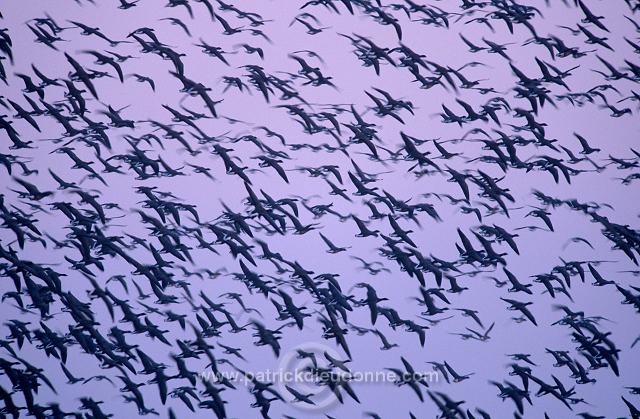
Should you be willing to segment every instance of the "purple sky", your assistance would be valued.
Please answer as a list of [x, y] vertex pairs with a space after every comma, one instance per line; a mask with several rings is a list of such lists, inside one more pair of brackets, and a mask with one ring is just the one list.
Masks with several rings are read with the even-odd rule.
[[[286, 151], [293, 158], [282, 163], [285, 169], [326, 164], [339, 165], [349, 195], [355, 190], [348, 179], [349, 159], [341, 153], [292, 151], [254, 129], [263, 124], [284, 135], [289, 143], [336, 144], [329, 135], [308, 136], [278, 104], [287, 103], [276, 98], [268, 104], [253, 87], [250, 94], [231, 89], [223, 95], [222, 76], [245, 76], [244, 64], [259, 64], [269, 73], [298, 71], [299, 65], [286, 55], [307, 48], [321, 54], [325, 65], [306, 57], [338, 86], [298, 86], [299, 93], [311, 104], [353, 104], [368, 122], [376, 123], [384, 147], [395, 150], [402, 146], [400, 131], [421, 139], [453, 140], [474, 127], [498, 128], [481, 120], [459, 126], [440, 122], [441, 104], [461, 114], [456, 96], [477, 108], [493, 96], [469, 90], [419, 89], [407, 69], [383, 64], [380, 76], [357, 60], [349, 40], [338, 34], [360, 34], [387, 48], [399, 46], [392, 26], [381, 26], [362, 13], [337, 15], [320, 6], [304, 8], [329, 28], [311, 37], [300, 24], [289, 25], [304, 2], [237, 2], [238, 9], [259, 13], [267, 22], [261, 28], [274, 43], [243, 33], [225, 37], [200, 3], [191, 2], [196, 18], [190, 19], [184, 7], [168, 8], [155, 1], [147, 0], [128, 10], [117, 9], [117, 1], [101, 1], [99, 5], [29, 0], [4, 4], [0, 27], [7, 27], [13, 41], [14, 64], [3, 61], [9, 77], [0, 94], [27, 107], [16, 72], [32, 75], [32, 62], [49, 77], [66, 78], [71, 69], [62, 52], [67, 52], [85, 66], [114, 74], [110, 66], [98, 67], [84, 50], [113, 51], [138, 57], [121, 64], [125, 74], [140, 73], [155, 79], [156, 92], [132, 79], [104, 78], [94, 81], [101, 101], [86, 96], [91, 120], [109, 121], [97, 112], [109, 105], [136, 122], [136, 129], [111, 128], [107, 131], [114, 147], [106, 155], [124, 154], [130, 150], [122, 135], [140, 136], [154, 129], [146, 120], [171, 121], [161, 104], [207, 112], [199, 98], [184, 98], [178, 81], [170, 75], [171, 63], [151, 54], [141, 54], [137, 42], [113, 47], [95, 36], [81, 36], [77, 27], [62, 32], [57, 52], [35, 41], [25, 22], [48, 14], [64, 27], [70, 19], [98, 28], [113, 39], [122, 40], [138, 27], [153, 27], [160, 41], [182, 53], [186, 76], [211, 88], [212, 99], [225, 99], [216, 107], [220, 115], [245, 122], [233, 124], [222, 118], [195, 121], [207, 134], [235, 136], [251, 133], [274, 149]], [[378, 337], [348, 332], [353, 371], [374, 371], [401, 366], [401, 355], [421, 372], [431, 369], [427, 362], [448, 360], [457, 371], [476, 373], [461, 383], [435, 383], [432, 388], [464, 402], [464, 408], [480, 407], [498, 418], [512, 417], [513, 403], [500, 400], [488, 380], [521, 382], [508, 374], [509, 353], [529, 353], [536, 364], [532, 373], [550, 383], [552, 373], [570, 388], [575, 384], [567, 368], [555, 368], [546, 348], [569, 351], [578, 359], [568, 326], [551, 325], [563, 316], [551, 306], [564, 303], [588, 316], [605, 316], [598, 329], [608, 332], [620, 350], [620, 378], [606, 368], [589, 372], [596, 384], [576, 385], [577, 395], [592, 405], [574, 405], [574, 414], [553, 397], [534, 398], [533, 406], [526, 405], [525, 417], [565, 418], [584, 411], [609, 417], [629, 415], [619, 396], [640, 404], [624, 387], [637, 386], [640, 367], [639, 346], [629, 348], [640, 332], [633, 307], [620, 304], [622, 297], [613, 286], [595, 287], [574, 277], [570, 291], [574, 302], [559, 294], [553, 301], [541, 284], [533, 284], [534, 296], [508, 294], [505, 288], [496, 288], [487, 275], [506, 279], [500, 268], [494, 273], [461, 276], [457, 281], [470, 289], [460, 294], [448, 294], [453, 306], [478, 310], [485, 326], [496, 322], [489, 342], [463, 341], [454, 334], [476, 325], [459, 313], [427, 331], [426, 346], [420, 347], [414, 334], [389, 328], [382, 317], [375, 326], [400, 347], [380, 352]], [[515, 78], [506, 60], [494, 54], [468, 52], [458, 33], [480, 46], [482, 37], [507, 46], [513, 64], [532, 78], [541, 76], [533, 57], [539, 57], [563, 70], [579, 65], [566, 80], [573, 92], [584, 92], [606, 81], [592, 69], [606, 71], [593, 52], [582, 58], [550, 58], [543, 45], [522, 45], [531, 34], [519, 24], [511, 35], [502, 21], [491, 21], [497, 31], [452, 15], [450, 29], [408, 21], [404, 12], [385, 9], [399, 19], [403, 32], [402, 43], [441, 65], [457, 68], [473, 60], [486, 65], [463, 70], [466, 78], [494, 88], [514, 106], [529, 109], [528, 101], [514, 98]], [[351, 246], [346, 252], [331, 256], [315, 230], [303, 235], [267, 236], [257, 233], [275, 251], [317, 273], [338, 273], [343, 292], [362, 281], [372, 285], [402, 317], [424, 324], [418, 316], [423, 309], [410, 299], [419, 295], [418, 282], [378, 255], [381, 238], [355, 239], [356, 226], [328, 215], [316, 221], [301, 207], [302, 223], [320, 222], [322, 232], [338, 245]], [[213, 221], [222, 213], [221, 201], [237, 212], [245, 211], [246, 189], [238, 177], [225, 174], [223, 162], [206, 147], [198, 156], [191, 156], [174, 140], [164, 140], [165, 150], [146, 148], [175, 168], [191, 163], [211, 168], [215, 182], [184, 167], [185, 176], [134, 180], [134, 173], [104, 175], [109, 187], [96, 180], [84, 180], [81, 188], [99, 190], [101, 203], [116, 202], [122, 209], [107, 210], [113, 219], [105, 231], [114, 236], [126, 233], [147, 237], [146, 227], [132, 209], [142, 209], [132, 187], [150, 184], [196, 206], [202, 220]], [[566, 207], [550, 210], [555, 232], [519, 230], [517, 256], [505, 244], [494, 246], [507, 254], [508, 267], [523, 283], [566, 260], [607, 260], [596, 268], [605, 277], [627, 288], [638, 283], [638, 277], [620, 271], [637, 269], [587, 217]], [[544, 226], [540, 220], [525, 216], [538, 202], [530, 192], [535, 189], [557, 198], [610, 204], [598, 211], [613, 222], [637, 228], [639, 195], [637, 184], [623, 185], [618, 179], [635, 172], [610, 166], [603, 172], [585, 172], [557, 184], [547, 172], [510, 169], [500, 184], [514, 195], [510, 219], [501, 214], [485, 217], [484, 224], [498, 224], [508, 230], [527, 225]], [[479, 222], [448, 203], [422, 194], [445, 193], [461, 198], [460, 189], [441, 175], [418, 177], [408, 171], [413, 162], [392, 160], [385, 165], [367, 159], [363, 145], [349, 147], [350, 156], [367, 172], [389, 171], [374, 185], [412, 203], [433, 203], [444, 222], [437, 222], [420, 214], [421, 228], [402, 218], [398, 223], [415, 231], [411, 235], [421, 253], [449, 260], [459, 259], [457, 227], [467, 232]], [[638, 150], [637, 105], [629, 100], [615, 106], [632, 108], [634, 114], [612, 119], [600, 100], [578, 107], [556, 99], [557, 108], [546, 104], [535, 119], [546, 124], [546, 136], [576, 153], [581, 150], [573, 132], [581, 134], [602, 152], [591, 156], [602, 166], [609, 156], [631, 158], [630, 146]], [[408, 417], [410, 410], [419, 417], [434, 417], [439, 412], [428, 398], [422, 405], [410, 389], [386, 383], [353, 384], [361, 405], [347, 398], [345, 404], [310, 412], [276, 401], [271, 408], [272, 416], [353, 418], [371, 410], [384, 418]], [[103, 380], [68, 386], [56, 359], [46, 357], [33, 343], [25, 345], [18, 355], [43, 369], [58, 391], [56, 395], [43, 385], [35, 400], [42, 405], [55, 401], [68, 411], [78, 409], [81, 395], [104, 401], [103, 410], [117, 417], [133, 417], [137, 408], [122, 401], [118, 388]], [[37, 148], [13, 151], [3, 130], [0, 153], [17, 155], [39, 174], [24, 178], [44, 190], [55, 190], [56, 184], [46, 171], [51, 169], [68, 181], [80, 182], [86, 173], [71, 169], [72, 162], [64, 154], [49, 154], [60, 145], [46, 140], [61, 137], [61, 126], [50, 117], [37, 117], [42, 133], [37, 133], [24, 121], [10, 117], [23, 140], [32, 140]], [[287, 185], [270, 169], [250, 174], [255, 192], [261, 189], [277, 198], [318, 195], [311, 204], [335, 202], [334, 210], [366, 218], [369, 213], [361, 198], [352, 195], [353, 204], [330, 195], [324, 179], [289, 170]], [[587, 6], [597, 15], [604, 15], [612, 52], [598, 46], [596, 54], [622, 69], [624, 59], [639, 62], [624, 37], [637, 41], [639, 35], [624, 15], [638, 21], [623, 2], [590, 1]], [[228, 276], [211, 279], [183, 278], [175, 268], [176, 279], [186, 279], [194, 296], [202, 291], [216, 302], [227, 301], [217, 296], [230, 291], [242, 292], [245, 304], [260, 311], [268, 328], [280, 327], [275, 308], [262, 294], [249, 294], [244, 285]], [[28, 242], [18, 255], [68, 274], [62, 285], [84, 302], [90, 283], [64, 260], [65, 255], [78, 259], [78, 251]], [[217, 343], [240, 348], [246, 360], [235, 363], [242, 369], [257, 372], [278, 368], [279, 362], [268, 347], [256, 347], [250, 332], [232, 334], [224, 326], [221, 338], [209, 339], [218, 358], [227, 357]], [[584, 14], [555, 0], [551, 8], [536, 0], [542, 14], [531, 21], [540, 35], [553, 34], [584, 51], [594, 48], [558, 25], [575, 27]], [[167, 330], [172, 349], [143, 335], [128, 335], [126, 339], [175, 372], [168, 352], [176, 352], [175, 339], [190, 339], [193, 335], [153, 314], [148, 317]], [[375, 116], [365, 92], [376, 86], [415, 105], [415, 117], [401, 110], [405, 124]], [[480, 169], [498, 178], [504, 175], [495, 165], [465, 160], [487, 154], [476, 141], [443, 144], [448, 150], [465, 156], [437, 162], [460, 171]], [[324, 344], [345, 355], [332, 341], [324, 340], [315, 316], [305, 319], [305, 330], [286, 328], [280, 342], [284, 353], [301, 344]], [[221, 256], [195, 248], [196, 241], [189, 239], [195, 267], [241, 272], [225, 246], [216, 246]], [[115, 379], [118, 370], [100, 370], [95, 358], [72, 345], [67, 366], [76, 377], [103, 374]], [[222, 393], [229, 417], [257, 417], [259, 412], [249, 406], [254, 399], [242, 385]], [[529, 323], [515, 324], [500, 297], [532, 301], [539, 328]], [[154, 384], [141, 387], [147, 407], [154, 407], [164, 418], [170, 405], [179, 417], [194, 417], [178, 399], [171, 399], [162, 407]], [[121, 273], [151, 291], [146, 279], [130, 275], [131, 267], [120, 259], [105, 257], [105, 272], [96, 271], [96, 281], [104, 287], [108, 277]], [[34, 214], [41, 230], [62, 241], [68, 220], [58, 212]], [[257, 168], [258, 147], [245, 141], [227, 145], [246, 167]], [[3, 320], [18, 318], [38, 329], [38, 314], [21, 314], [5, 300], [1, 310]], [[369, 276], [350, 256], [383, 261], [390, 272]], [[193, 46], [201, 40], [229, 52], [229, 67]], [[29, 210], [10, 189], [20, 189], [2, 168], [5, 203]], [[612, 104], [639, 87], [631, 80], [610, 81], [622, 93], [604, 92]], [[568, 160], [564, 154], [530, 145], [517, 149], [521, 160], [544, 154]], [[105, 336], [112, 325], [104, 305], [96, 299], [91, 304]], [[46, 322], [51, 329], [64, 334], [72, 319], [64, 312]], [[369, 311], [364, 306], [349, 314], [350, 323], [369, 328]], [[132, 289], [129, 296], [113, 281], [107, 287], [142, 312]], [[245, 42], [264, 48], [265, 61], [234, 47]], [[321, 310], [308, 293], [295, 294], [288, 288], [296, 304]], [[45, 98], [49, 104], [62, 99], [66, 89], [48, 86]], [[77, 201], [75, 194], [60, 191], [41, 202]], [[180, 29], [159, 18], [179, 17], [191, 30], [191, 39]], [[522, 125], [524, 120], [501, 113], [504, 132], [515, 133], [507, 124]], [[428, 2], [449, 12], [460, 12], [459, 1]], [[93, 150], [76, 141], [76, 153], [85, 160], [95, 160]], [[252, 318], [229, 300], [228, 306], [242, 325]], [[271, 263], [260, 260], [254, 271], [275, 276]], [[141, 261], [152, 264], [151, 253], [139, 248], [130, 253]], [[219, 12], [232, 26], [249, 25], [229, 12]], [[5, 249], [15, 236], [9, 229], [1, 229], [0, 242]], [[187, 302], [168, 307], [196, 319]], [[588, 239], [594, 250], [582, 243], [564, 246], [575, 235]], [[188, 360], [190, 370], [203, 371], [206, 361]], [[387, 234], [392, 230], [383, 219], [370, 225]], [[553, 97], [567, 92], [561, 86], [545, 84]], [[438, 155], [432, 142], [418, 147]], [[6, 278], [1, 292], [13, 290], [12, 282]], [[137, 382], [148, 381], [152, 376], [130, 376]], [[342, 114], [340, 122], [353, 122], [352, 115]], [[6, 377], [0, 376], [2, 387], [11, 388]], [[573, 168], [593, 169], [584, 161]], [[60, 312], [60, 301], [52, 305], [52, 312]], [[363, 289], [349, 291], [363, 299]], [[179, 287], [166, 291], [181, 297]], [[13, 110], [0, 109], [0, 114], [14, 115]], [[200, 409], [197, 418], [212, 414]], [[601, 37], [604, 31], [588, 26]], [[430, 273], [428, 286], [436, 286]]]

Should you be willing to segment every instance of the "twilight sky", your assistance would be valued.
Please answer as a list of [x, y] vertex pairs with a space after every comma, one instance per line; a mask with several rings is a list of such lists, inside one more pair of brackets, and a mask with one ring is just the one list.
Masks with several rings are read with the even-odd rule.
[[[547, 231], [542, 220], [526, 215], [541, 204], [531, 193], [536, 189], [557, 199], [599, 203], [598, 214], [637, 231], [639, 193], [636, 180], [625, 186], [620, 179], [637, 172], [638, 156], [638, 102], [615, 102], [639, 91], [637, 78], [607, 81], [597, 71], [608, 72], [597, 56], [621, 69], [639, 61], [625, 38], [637, 43], [640, 36], [630, 21], [640, 22], [624, 1], [586, 1], [587, 6], [610, 30], [609, 34], [585, 22], [581, 8], [561, 2], [528, 1], [541, 10], [529, 21], [540, 36], [555, 36], [587, 53], [583, 58], [551, 58], [545, 47], [528, 41], [532, 34], [521, 24], [511, 34], [502, 20], [488, 19], [496, 32], [474, 20], [496, 9], [489, 5], [465, 17], [458, 1], [424, 2], [449, 13], [449, 27], [420, 23], [425, 14], [407, 14], [383, 0], [384, 11], [396, 17], [402, 28], [402, 44], [446, 68], [458, 69], [471, 61], [483, 64], [462, 69], [464, 76], [498, 92], [485, 95], [475, 90], [437, 86], [423, 90], [406, 67], [383, 64], [379, 76], [359, 60], [347, 35], [358, 34], [385, 48], [400, 46], [392, 26], [379, 24], [359, 6], [351, 16], [340, 1], [333, 1], [342, 13], [296, 1], [235, 2], [238, 9], [259, 14], [265, 24], [256, 28], [232, 11], [215, 9], [231, 26], [263, 30], [271, 42], [245, 31], [226, 37], [201, 2], [191, 1], [193, 19], [184, 7], [167, 7], [161, 2], [143, 0], [125, 11], [114, 1], [28, 1], [3, 4], [0, 25], [11, 36], [14, 61], [1, 60], [8, 76], [0, 95], [29, 109], [18, 72], [37, 80], [32, 64], [50, 78], [68, 80], [73, 70], [63, 53], [68, 53], [86, 68], [108, 72], [112, 76], [93, 80], [100, 100], [84, 92], [89, 120], [110, 123], [101, 110], [122, 108], [121, 117], [135, 121], [135, 129], [108, 127], [112, 149], [100, 147], [103, 158], [132, 153], [125, 136], [139, 137], [151, 133], [163, 137], [148, 120], [174, 124], [162, 104], [209, 114], [201, 99], [183, 94], [170, 61], [146, 52], [128, 34], [142, 27], [153, 28], [158, 40], [181, 55], [186, 77], [209, 87], [220, 117], [192, 121], [226, 148], [250, 177], [253, 191], [263, 191], [275, 198], [297, 198], [303, 225], [316, 222], [318, 229], [302, 234], [269, 235], [255, 228], [254, 238], [265, 240], [273, 251], [315, 273], [337, 273], [343, 294], [365, 299], [365, 290], [353, 285], [366, 282], [402, 317], [427, 326], [417, 301], [420, 283], [378, 252], [385, 242], [380, 237], [356, 238], [357, 225], [328, 214], [316, 220], [302, 205], [334, 204], [332, 210], [368, 219], [370, 212], [349, 178], [353, 160], [367, 173], [382, 173], [373, 186], [411, 204], [431, 203], [443, 221], [419, 213], [420, 226], [405, 218], [398, 218], [423, 255], [450, 261], [460, 261], [458, 227], [481, 249], [473, 233], [480, 224], [474, 214], [463, 214], [460, 205], [481, 209], [484, 223], [517, 233], [518, 256], [503, 242], [493, 248], [506, 254], [507, 269], [525, 283], [567, 261], [602, 261], [595, 267], [602, 276], [627, 289], [638, 285], [638, 267], [602, 233], [602, 225], [566, 205], [548, 209], [555, 231]], [[498, 289], [489, 277], [507, 280], [501, 266], [478, 267], [460, 263], [459, 285], [469, 288], [461, 293], [447, 293], [449, 311], [430, 320], [453, 316], [427, 329], [424, 348], [402, 325], [394, 330], [382, 316], [374, 326], [398, 347], [383, 352], [377, 335], [348, 332], [352, 371], [369, 372], [402, 367], [402, 356], [418, 371], [431, 371], [430, 361], [447, 362], [459, 373], [474, 373], [467, 381], [448, 384], [441, 379], [430, 387], [473, 411], [477, 406], [497, 418], [513, 417], [514, 403], [500, 400], [490, 382], [508, 380], [521, 387], [520, 378], [509, 375], [510, 353], [531, 354], [532, 374], [550, 384], [555, 376], [589, 404], [572, 404], [573, 412], [552, 396], [534, 397], [539, 385], [530, 383], [533, 405], [525, 405], [525, 418], [566, 418], [585, 412], [610, 418], [630, 415], [620, 396], [640, 407], [640, 400], [624, 388], [639, 385], [640, 345], [630, 347], [640, 332], [633, 306], [620, 304], [623, 298], [614, 285], [596, 287], [585, 263], [586, 282], [572, 276], [570, 295], [551, 298], [541, 283], [532, 283], [533, 295], [507, 292], [508, 285]], [[219, 223], [224, 205], [247, 216], [247, 191], [240, 177], [225, 173], [225, 165], [209, 144], [199, 145], [186, 124], [175, 126], [200, 153], [191, 156], [176, 139], [139, 145], [151, 158], [161, 158], [184, 176], [158, 176], [140, 181], [125, 161], [109, 160], [124, 172], [103, 174], [107, 186], [76, 169], [67, 154], [51, 153], [69, 140], [77, 155], [99, 171], [103, 167], [81, 135], [58, 142], [65, 130], [50, 116], [37, 116], [38, 133], [11, 108], [0, 111], [25, 141], [33, 141], [33, 148], [14, 150], [4, 130], [0, 132], [0, 154], [15, 156], [38, 174], [25, 176], [17, 163], [12, 166], [15, 176], [56, 194], [38, 202], [46, 212], [28, 206], [37, 202], [18, 198], [20, 187], [2, 167], [4, 204], [32, 214], [48, 246], [29, 241], [20, 249], [10, 228], [0, 229], [0, 246], [13, 248], [19, 257], [64, 273], [63, 288], [91, 306], [103, 337], [114, 326], [102, 300], [89, 300], [90, 282], [64, 258], [82, 259], [77, 248], [56, 249], [50, 236], [62, 242], [70, 232], [68, 218], [48, 204], [65, 201], [89, 210], [71, 190], [60, 191], [47, 169], [97, 196], [100, 204], [117, 203], [118, 207], [105, 209], [109, 219], [101, 231], [131, 243], [126, 234], [140, 237], [156, 248], [162, 247], [134, 209], [158, 216], [142, 205], [136, 186], [151, 186], [174, 195], [176, 202], [194, 205], [202, 222]], [[579, 155], [578, 133], [600, 152], [588, 156], [606, 169], [597, 172], [587, 160], [569, 166], [582, 172], [556, 183], [548, 172], [510, 167], [505, 173], [495, 164], [472, 159], [495, 154], [481, 146], [482, 134], [467, 132], [480, 127], [497, 141], [497, 131], [534, 138], [514, 112], [498, 111], [502, 126], [480, 120], [457, 125], [441, 122], [442, 104], [460, 116], [466, 114], [456, 99], [464, 100], [477, 110], [493, 97], [503, 98], [514, 108], [531, 109], [528, 100], [514, 97], [517, 78], [504, 57], [484, 51], [471, 54], [459, 35], [482, 47], [484, 38], [506, 46], [512, 64], [532, 79], [542, 77], [536, 57], [564, 71], [577, 66], [565, 80], [570, 89], [543, 82], [556, 106], [546, 103], [534, 118], [545, 125], [545, 138], [556, 140], [557, 150], [535, 144], [517, 147], [520, 160], [530, 162], [544, 155], [570, 162], [560, 145]], [[246, 65], [261, 65], [266, 73], [286, 79], [301, 68], [289, 55], [300, 50], [313, 50], [325, 62], [297, 53], [331, 80], [337, 87], [305, 85], [305, 79], [292, 79], [292, 86], [310, 105], [303, 108], [310, 114], [330, 110], [327, 105], [342, 105], [347, 111], [336, 115], [341, 124], [355, 123], [349, 105], [376, 127], [383, 162], [369, 159], [364, 144], [349, 144], [348, 157], [341, 153], [286, 146], [256, 128], [264, 125], [286, 137], [287, 144], [337, 145], [328, 133], [310, 135], [279, 105], [299, 102], [281, 99], [275, 89], [269, 104], [256, 88], [224, 90], [223, 76], [239, 77], [248, 85]], [[193, 233], [185, 232], [184, 243], [191, 248], [192, 264], [163, 253], [175, 281], [185, 280], [197, 306], [205, 303], [199, 293], [224, 306], [241, 326], [255, 318], [273, 330], [284, 324], [270, 300], [226, 273], [214, 279], [186, 275], [179, 266], [191, 272], [204, 269], [241, 273], [239, 262], [224, 244], [214, 246], [220, 255], [198, 247]], [[149, 282], [120, 257], [103, 256], [104, 272], [91, 265], [95, 281], [143, 314], [147, 305], [161, 310], [146, 316], [165, 331], [171, 347], [142, 334], [126, 334], [128, 342], [167, 367], [165, 375], [177, 374], [170, 353], [180, 353], [176, 340], [193, 340], [192, 331], [164, 321], [164, 310], [186, 315], [196, 325], [196, 314], [178, 285], [163, 290], [179, 301], [166, 307], [156, 303]], [[68, 385], [57, 360], [46, 355], [35, 340], [16, 350], [19, 356], [42, 369], [58, 393], [42, 384], [36, 397], [37, 404], [58, 403], [65, 412], [79, 410], [81, 396], [103, 401], [102, 410], [117, 417], [135, 417], [136, 405], [123, 401], [117, 369], [101, 369], [97, 358], [71, 343], [66, 367], [77, 377], [104, 375], [112, 379]], [[308, 314], [302, 331], [290, 326], [282, 329], [280, 359], [266, 346], [254, 346], [253, 327], [237, 334], [222, 325], [219, 337], [207, 338], [216, 357], [229, 359], [240, 369], [257, 373], [281, 368], [297, 347], [332, 351], [342, 360], [348, 356], [331, 340], [325, 340], [318, 316], [327, 311], [307, 290], [297, 293], [288, 285], [280, 285]], [[270, 416], [355, 418], [372, 411], [384, 418], [438, 416], [439, 410], [426, 395], [422, 404], [408, 386], [380, 382], [352, 384], [360, 404], [345, 396], [345, 403], [306, 410], [292, 403], [273, 402]], [[586, 368], [588, 362], [577, 351], [568, 326], [553, 324], [563, 317], [557, 303], [602, 319], [597, 325], [619, 348], [619, 378], [606, 367], [588, 372], [596, 383], [576, 384], [567, 367], [557, 368], [547, 349], [567, 351]], [[471, 181], [471, 202], [453, 205], [443, 194], [464, 198], [446, 172], [418, 177], [412, 160], [391, 159], [383, 147], [394, 152], [403, 147], [400, 131], [426, 142], [417, 146], [440, 166], [478, 176], [478, 169], [500, 180], [499, 186], [514, 195], [509, 214], [488, 215], [480, 202], [494, 206]], [[163, 407], [154, 383], [140, 387], [146, 405], [165, 417], [170, 406], [178, 417], [212, 417], [211, 410], [189, 411], [179, 399], [170, 397]], [[411, 101], [415, 115], [399, 109], [404, 124], [388, 116], [379, 117], [366, 93], [375, 88], [389, 92], [394, 98]], [[229, 418], [260, 417], [246, 385], [221, 392]], [[285, 183], [272, 168], [259, 168], [255, 157], [267, 155], [252, 142], [232, 140], [249, 134], [290, 157], [282, 162], [290, 183]], [[111, 66], [98, 66], [87, 50], [134, 56], [121, 64], [125, 75], [142, 74], [155, 80], [156, 90], [127, 76], [122, 84]], [[594, 94], [582, 106], [557, 96], [585, 92], [604, 83], [616, 87], [602, 92], [613, 106], [632, 109], [632, 114], [614, 119]], [[28, 25], [48, 15], [64, 28], [54, 50], [36, 41]], [[296, 168], [338, 165], [350, 202], [334, 196], [324, 179]], [[489, 341], [463, 340], [455, 334], [481, 328], [455, 308], [476, 309], [485, 327], [495, 323]], [[500, 297], [531, 302], [538, 325], [515, 322]], [[1, 306], [2, 320], [19, 319], [35, 330], [43, 328], [37, 309], [23, 314], [8, 297]], [[74, 321], [55, 294], [47, 327], [63, 336]], [[607, 36], [612, 50], [586, 44], [584, 34], [574, 35], [560, 25], [576, 29], [578, 23], [599, 36]], [[83, 36], [70, 20], [96, 28], [113, 40], [128, 40], [114, 47], [98, 36]], [[367, 306], [349, 312], [349, 324], [372, 329]], [[252, 271], [290, 281], [289, 274], [278, 274], [269, 260], [258, 260]], [[46, 87], [45, 101], [50, 104], [66, 101], [64, 85]], [[141, 263], [155, 265], [152, 253], [140, 245], [125, 251]], [[202, 42], [222, 48], [229, 65], [203, 53], [196, 44]], [[382, 262], [388, 270], [372, 276], [353, 257]], [[323, 32], [311, 36], [294, 18], [305, 11], [320, 21], [302, 17]], [[220, 296], [228, 292], [239, 292], [245, 304], [261, 313], [243, 313], [238, 303]], [[208, 362], [205, 357], [185, 360], [192, 372], [204, 372]], [[318, 231], [347, 251], [329, 255]], [[386, 217], [368, 224], [388, 236], [393, 232]], [[457, 156], [445, 161], [433, 145], [434, 138]], [[264, 60], [240, 48], [244, 42], [264, 49]], [[608, 159], [612, 156], [636, 164], [630, 169], [620, 169]], [[182, 227], [198, 227], [189, 212], [181, 211]], [[255, 258], [262, 253], [256, 241], [242, 232]], [[15, 290], [4, 265], [2, 293]], [[225, 353], [220, 344], [240, 349], [245, 361]], [[215, 181], [193, 171], [191, 165], [207, 167]], [[154, 376], [128, 373], [133, 382], [146, 383]], [[124, 275], [130, 294], [116, 281], [106, 281], [115, 275]], [[168, 22], [166, 17], [179, 18], [192, 34]], [[189, 384], [184, 378], [169, 381], [169, 390]], [[132, 283], [152, 296], [140, 302]], [[347, 144], [352, 133], [343, 124], [340, 139]], [[9, 379], [0, 374], [0, 386], [11, 390]], [[19, 391], [12, 395], [17, 405], [25, 405]], [[432, 274], [426, 273], [427, 287], [436, 287]], [[374, 205], [386, 214], [390, 210], [380, 201]], [[534, 231], [513, 229], [532, 225], [542, 228]], [[203, 227], [208, 243], [217, 237]], [[79, 115], [71, 125], [86, 127]], [[590, 243], [568, 242], [579, 235]], [[221, 371], [233, 371], [228, 364], [220, 364]], [[139, 360], [132, 360], [137, 371], [143, 368]], [[0, 358], [13, 359], [4, 348]], [[129, 322], [116, 326], [131, 331]], [[25, 305], [32, 300], [23, 289]], [[25, 93], [37, 102], [37, 93]], [[123, 317], [116, 307], [116, 321]]]

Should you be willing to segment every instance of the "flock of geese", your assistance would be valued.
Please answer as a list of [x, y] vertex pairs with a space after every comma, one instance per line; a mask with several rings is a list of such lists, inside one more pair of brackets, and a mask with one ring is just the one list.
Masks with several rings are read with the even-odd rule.
[[[496, 418], [640, 418], [640, 370], [638, 314], [640, 310], [640, 232], [637, 228], [640, 173], [640, 2], [636, 0], [326, 0], [227, 2], [213, 0], [71, 0], [2, 3], [0, 18], [0, 267], [2, 306], [0, 341], [0, 417], [75, 418], [161, 417]], [[283, 354], [295, 354], [314, 381], [278, 383], [261, 378], [255, 373], [276, 368]], [[359, 383], [353, 378], [356, 371], [389, 371], [392, 383]], [[297, 346], [310, 342], [321, 350], [312, 353]], [[319, 404], [319, 395], [329, 392], [332, 404]]]

